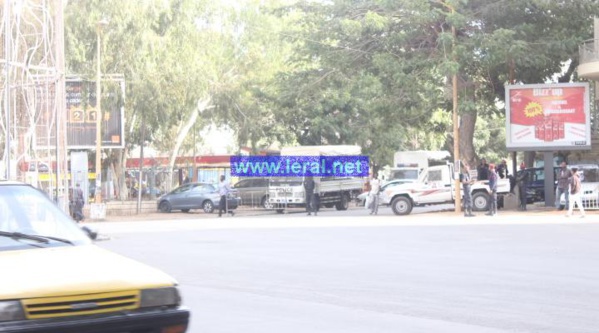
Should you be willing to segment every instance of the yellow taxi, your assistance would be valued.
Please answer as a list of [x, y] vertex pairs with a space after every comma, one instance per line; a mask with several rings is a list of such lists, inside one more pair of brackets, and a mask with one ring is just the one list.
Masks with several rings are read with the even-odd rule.
[[95, 246], [89, 236], [42, 192], [26, 184], [0, 180], [0, 332], [121, 333], [131, 332], [158, 333], [179, 333], [187, 331], [190, 315], [189, 310], [182, 306], [180, 294], [174, 279], [156, 269]]

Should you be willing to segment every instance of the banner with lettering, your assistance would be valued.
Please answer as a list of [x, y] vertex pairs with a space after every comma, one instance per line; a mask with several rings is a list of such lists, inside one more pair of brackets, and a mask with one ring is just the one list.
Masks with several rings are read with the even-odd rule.
[[590, 149], [591, 140], [590, 135], [589, 90], [588, 83], [576, 83], [572, 84], [513, 85], [506, 87], [506, 146], [508, 150], [516, 151], [521, 150], [538, 150], [583, 149]]

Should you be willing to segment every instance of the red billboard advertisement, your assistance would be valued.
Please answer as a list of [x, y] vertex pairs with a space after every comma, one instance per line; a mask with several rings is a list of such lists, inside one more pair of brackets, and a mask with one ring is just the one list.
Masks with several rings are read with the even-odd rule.
[[511, 85], [506, 87], [506, 148], [511, 151], [522, 151], [529, 150], [542, 151], [584, 149], [591, 149], [591, 140], [589, 100], [589, 83], [571, 83], [566, 84]]

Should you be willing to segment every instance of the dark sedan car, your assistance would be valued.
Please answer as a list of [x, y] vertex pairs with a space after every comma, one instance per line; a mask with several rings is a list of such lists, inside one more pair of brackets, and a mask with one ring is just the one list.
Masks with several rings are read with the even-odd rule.
[[[180, 210], [184, 212], [188, 212], [192, 209], [201, 209], [207, 213], [212, 213], [214, 210], [219, 208], [220, 196], [215, 186], [207, 183], [189, 183], [183, 185], [160, 197], [157, 202], [157, 207], [159, 211], [166, 213], [170, 212], [173, 210]], [[229, 201], [229, 209], [235, 209], [239, 201], [238, 197]]]
[[[537, 167], [533, 168], [526, 168], [527, 172], [529, 172], [529, 180], [527, 186], [527, 202], [529, 203], [543, 201], [545, 200], [544, 194], [545, 192], [544, 184], [545, 178], [545, 172], [543, 167]], [[559, 167], [554, 167], [554, 173], [553, 177], [554, 181], [554, 192], [558, 182], [555, 181], [556, 177]], [[517, 176], [520, 176], [521, 172], [522, 171], [518, 171]]]

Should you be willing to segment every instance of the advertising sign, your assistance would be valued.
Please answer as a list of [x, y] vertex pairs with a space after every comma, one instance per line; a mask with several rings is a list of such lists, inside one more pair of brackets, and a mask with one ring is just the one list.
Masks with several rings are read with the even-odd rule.
[[[96, 121], [97, 117], [96, 98], [96, 85], [94, 81], [68, 80], [66, 84], [67, 132], [67, 144], [70, 149], [94, 149], [96, 142]], [[123, 113], [121, 100], [122, 94], [116, 89], [111, 89], [116, 91], [107, 91], [108, 85], [103, 84], [102, 115], [102, 122], [101, 126], [102, 136], [101, 148], [121, 148], [124, 146], [123, 137], [124, 132], [123, 125]]]
[[[96, 149], [96, 85], [94, 81], [87, 81], [77, 78], [65, 80], [67, 149]], [[103, 93], [102, 106], [102, 140], [101, 147], [106, 148], [124, 148], [124, 104], [125, 84], [124, 80], [104, 80], [102, 86]], [[38, 84], [35, 88], [36, 104], [37, 108], [36, 115], [36, 136], [35, 145], [36, 149], [56, 149], [56, 112], [54, 106], [55, 94], [54, 87], [50, 85]]]
[[569, 83], [563, 84], [512, 85], [506, 87], [506, 148], [510, 151], [524, 151], [528, 150], [541, 151], [566, 150], [578, 150], [591, 149], [591, 138], [589, 100], [589, 83]]

